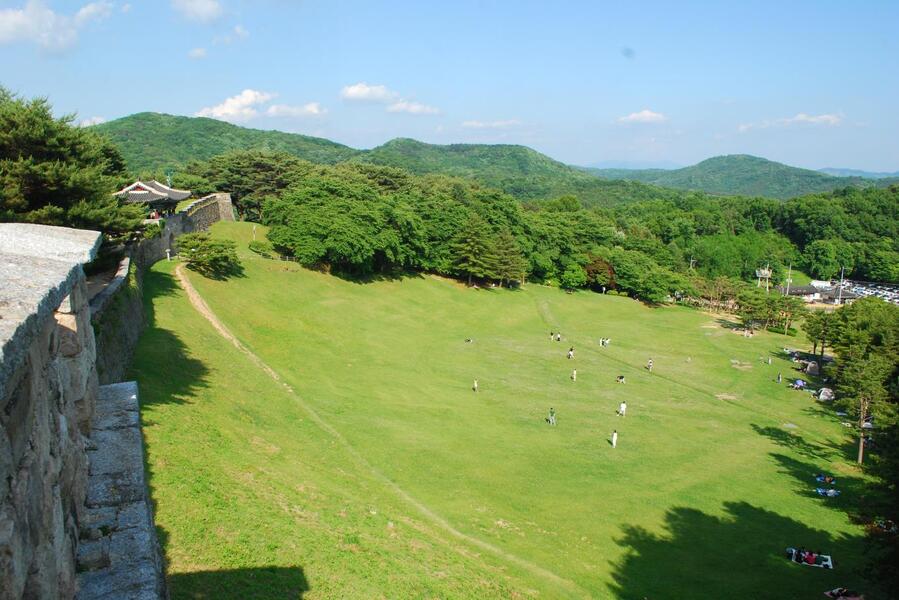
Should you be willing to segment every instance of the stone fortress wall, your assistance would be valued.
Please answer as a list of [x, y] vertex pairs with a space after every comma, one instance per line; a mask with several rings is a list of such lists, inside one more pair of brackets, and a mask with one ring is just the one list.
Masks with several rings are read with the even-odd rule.
[[226, 193], [217, 193], [198, 199], [174, 215], [166, 218], [162, 234], [156, 238], [144, 240], [134, 246], [122, 262], [113, 280], [102, 292], [91, 299], [91, 317], [97, 340], [97, 364], [100, 383], [106, 384], [121, 381], [130, 362], [141, 332], [146, 323], [141, 292], [144, 272], [155, 263], [167, 258], [167, 249], [172, 256], [177, 250], [175, 241], [181, 234], [207, 230], [216, 221], [234, 221], [234, 215], [230, 195]]
[[75, 554], [79, 537], [79, 523], [84, 516], [88, 469], [86, 446], [98, 392], [94, 343], [82, 264], [95, 256], [100, 243], [100, 233], [22, 224], [4, 224], [0, 226], [0, 338], [0, 504], [0, 598], [70, 598], [75, 594], [76, 579]]
[[140, 287], [143, 271], [173, 249], [178, 234], [205, 229], [217, 220], [233, 220], [230, 195], [218, 194], [199, 200], [166, 222], [162, 236], [140, 243], [121, 264], [111, 284], [90, 300], [82, 265], [94, 258], [101, 242], [99, 232], [26, 224], [0, 224], [0, 600], [29, 598], [166, 598], [164, 570], [156, 535], [144, 469], [137, 386], [134, 382], [100, 385], [121, 380], [145, 322]]

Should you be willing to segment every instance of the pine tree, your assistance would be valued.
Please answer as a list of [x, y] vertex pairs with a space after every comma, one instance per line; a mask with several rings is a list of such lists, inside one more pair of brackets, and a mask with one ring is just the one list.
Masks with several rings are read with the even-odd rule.
[[491, 238], [492, 233], [489, 226], [484, 219], [475, 213], [472, 213], [453, 243], [452, 247], [454, 259], [454, 268], [458, 274], [467, 275], [469, 287], [472, 283], [473, 277], [482, 278], [495, 277], [494, 268], [496, 261], [496, 255]]
[[75, 126], [73, 116], [54, 117], [49, 103], [45, 99], [21, 100], [0, 86], [0, 221], [18, 221], [99, 229], [108, 234], [124, 234], [141, 226], [144, 210], [138, 205], [122, 205], [111, 194], [127, 175], [121, 155], [109, 141], [89, 130]]
[[523, 280], [527, 268], [527, 264], [520, 250], [517, 242], [509, 230], [503, 230], [496, 239], [495, 250], [495, 262], [493, 269], [495, 276], [499, 278], [502, 284], [516, 280]]

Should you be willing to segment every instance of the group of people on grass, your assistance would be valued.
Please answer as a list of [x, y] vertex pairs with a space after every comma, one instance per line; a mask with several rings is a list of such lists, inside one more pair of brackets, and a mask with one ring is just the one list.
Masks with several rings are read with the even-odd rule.
[[806, 550], [804, 548], [800, 548], [794, 555], [794, 561], [811, 565], [815, 565], [821, 552], [819, 551], [817, 552]]
[[[545, 421], [552, 426], [556, 426], [556, 415], [555, 410], [552, 406]], [[616, 413], [617, 416], [626, 417], [627, 407], [626, 399], [620, 403]], [[610, 439], [611, 446], [614, 448], [617, 446], [618, 434], [617, 430], [613, 430]], [[561, 341], [561, 332], [550, 331], [550, 340], [558, 342]], [[600, 345], [605, 347], [610, 344], [612, 338], [600, 338]], [[572, 345], [567, 352], [566, 357], [570, 360], [574, 358], [574, 348]], [[475, 393], [479, 391], [479, 383], [477, 379], [473, 379], [472, 389]], [[624, 375], [618, 375], [615, 382], [623, 384], [626, 382]], [[653, 360], [650, 358], [645, 368], [651, 373], [652, 372]], [[577, 369], [573, 369], [570, 378], [574, 383], [577, 379]], [[466, 338], [465, 343], [472, 343], [472, 338]]]
[[[552, 426], [556, 426], [556, 416], [555, 409], [551, 407], [545, 422]], [[626, 417], [627, 407], [626, 399], [620, 403], [616, 413], [617, 416]], [[617, 429], [612, 432], [609, 440], [612, 448], [617, 447], [618, 435]], [[558, 342], [561, 341], [561, 332], [550, 331], [550, 340]], [[608, 347], [612, 339], [603, 337], [599, 341], [601, 347]], [[575, 349], [572, 345], [566, 353], [566, 358], [570, 360], [574, 358]], [[570, 377], [573, 382], [577, 382], [577, 369], [573, 369], [571, 373]], [[624, 374], [616, 377], [616, 383], [626, 383]], [[651, 374], [653, 366], [653, 360], [649, 359], [646, 368]], [[477, 379], [476, 379], [473, 388], [477, 392]]]
[[818, 495], [825, 497], [834, 497], [839, 496], [841, 492], [833, 487], [836, 483], [837, 479], [833, 476], [828, 474], [816, 474], [815, 477], [816, 482], [825, 484], [832, 487], [816, 487], [815, 490]]

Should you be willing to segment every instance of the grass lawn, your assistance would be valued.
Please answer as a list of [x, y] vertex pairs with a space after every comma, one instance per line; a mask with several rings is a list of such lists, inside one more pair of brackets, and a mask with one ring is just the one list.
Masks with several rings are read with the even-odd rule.
[[[793, 269], [791, 275], [792, 282], [790, 286], [800, 286], [809, 285], [812, 280], [810, 276], [803, 272], [797, 269]], [[784, 276], [784, 281], [783, 281], [777, 285], [786, 286], [786, 273]]]
[[[140, 382], [153, 499], [166, 553], [173, 598], [485, 598], [489, 597], [706, 598], [820, 598], [824, 590], [841, 585], [862, 587], [862, 532], [848, 518], [864, 482], [851, 463], [852, 451], [836, 418], [807, 395], [773, 383], [778, 372], [791, 376], [791, 365], [776, 354], [780, 347], [802, 342], [772, 333], [743, 339], [709, 315], [684, 308], [650, 309], [630, 299], [532, 286], [520, 291], [467, 289], [449, 280], [428, 276], [360, 284], [257, 256], [246, 249], [253, 228], [246, 223], [219, 223], [213, 233], [238, 240], [246, 276], [218, 282], [190, 273], [190, 280], [220, 319], [294, 391], [272, 380], [256, 363], [221, 337], [191, 306], [172, 275], [173, 263], [158, 263], [146, 278], [146, 299], [152, 322], [141, 340], [132, 373]], [[788, 563], [782, 551], [793, 544], [832, 553], [837, 569], [828, 571]], [[815, 496], [813, 474], [835, 472], [845, 493], [834, 500]], [[550, 407], [556, 408], [558, 426], [550, 427], [544, 420]], [[621, 400], [629, 402], [626, 419], [614, 414]], [[607, 439], [614, 428], [620, 433], [617, 449]], [[549, 332], [562, 330], [563, 342], [550, 342]], [[642, 368], [650, 357], [656, 363], [651, 375]], [[598, 338], [611, 337], [611, 346], [601, 349]]]

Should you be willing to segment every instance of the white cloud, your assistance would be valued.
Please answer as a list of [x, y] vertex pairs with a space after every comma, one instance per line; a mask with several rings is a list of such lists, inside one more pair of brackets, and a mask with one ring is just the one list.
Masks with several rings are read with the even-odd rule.
[[809, 115], [804, 113], [799, 113], [793, 117], [780, 120], [785, 124], [799, 123], [822, 124], [831, 126], [838, 125], [842, 120], [842, 116], [833, 114]]
[[508, 120], [484, 121], [471, 120], [462, 122], [462, 127], [474, 129], [502, 129], [516, 126], [520, 124], [520, 121], [513, 119]]
[[207, 57], [207, 52], [206, 48], [201, 47], [197, 47], [190, 50], [188, 53], [189, 58], [194, 59], [202, 59]]
[[171, 0], [172, 7], [186, 18], [192, 21], [203, 23], [208, 23], [213, 21], [220, 17], [223, 11], [221, 4], [216, 0]]
[[644, 109], [619, 118], [618, 117], [617, 121], [624, 124], [637, 123], [660, 123], [666, 121], [667, 117], [663, 114], [652, 111], [648, 109]]
[[295, 117], [318, 116], [325, 115], [328, 111], [317, 102], [311, 102], [306, 104], [297, 106], [292, 105], [280, 104], [270, 105], [265, 114], [272, 117]]
[[387, 112], [398, 113], [406, 113], [416, 115], [435, 115], [440, 113], [438, 108], [420, 103], [404, 100], [400, 100], [387, 106]]
[[365, 82], [360, 82], [352, 85], [344, 86], [341, 90], [340, 95], [344, 100], [387, 104], [386, 111], [394, 113], [404, 113], [418, 115], [432, 115], [441, 113], [438, 108], [402, 98], [399, 93], [390, 89], [383, 85], [371, 85]]
[[122, 13], [129, 13], [132, 7], [130, 3], [126, 3], [122, 5], [120, 9]]
[[353, 85], [343, 87], [340, 94], [343, 99], [354, 101], [381, 102], [390, 102], [396, 99], [400, 95], [383, 85], [370, 85], [364, 82], [360, 82]]
[[764, 129], [774, 127], [786, 127], [797, 124], [835, 126], [839, 125], [843, 119], [842, 115], [834, 114], [829, 114], [811, 115], [804, 113], [797, 113], [795, 116], [782, 118], [774, 120], [766, 120], [755, 123], [746, 123], [738, 125], [738, 132], [744, 133], [753, 129]]
[[0, 10], [0, 44], [25, 41], [37, 44], [42, 50], [50, 52], [61, 52], [72, 47], [77, 41], [80, 30], [92, 22], [108, 17], [112, 10], [112, 3], [104, 0], [85, 4], [75, 14], [70, 16], [54, 12], [41, 0], [28, 0], [23, 8], [6, 9]]
[[79, 122], [79, 126], [86, 127], [103, 123], [107, 121], [107, 119], [103, 117], [99, 116], [92, 117], [83, 119]]
[[238, 23], [228, 34], [217, 36], [213, 39], [213, 44], [222, 44], [226, 45], [234, 43], [235, 41], [248, 38], [250, 34], [246, 28], [239, 24]]
[[221, 104], [200, 109], [194, 116], [209, 117], [225, 121], [240, 122], [249, 120], [258, 116], [257, 106], [268, 102], [274, 98], [275, 94], [245, 88], [240, 94], [227, 98]]

